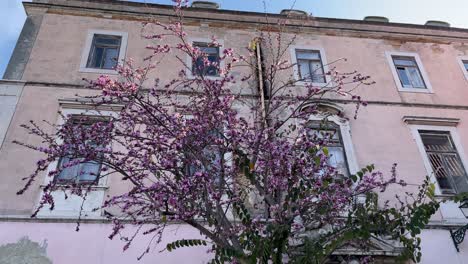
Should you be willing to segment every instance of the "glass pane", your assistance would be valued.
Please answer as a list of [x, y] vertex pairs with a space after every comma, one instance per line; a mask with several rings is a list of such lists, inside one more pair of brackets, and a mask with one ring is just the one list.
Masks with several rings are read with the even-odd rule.
[[444, 166], [443, 163], [443, 158], [441, 154], [429, 153], [428, 152], [428, 157], [432, 168], [440, 188], [443, 190], [449, 190], [454, 193], [454, 189], [452, 184], [450, 181], [448, 172]]
[[416, 62], [415, 64], [414, 58], [408, 57], [393, 57], [394, 64], [397, 66], [410, 66], [417, 67]]
[[316, 51], [308, 50], [310, 51], [304, 50], [296, 50], [296, 58], [297, 60], [301, 59], [310, 60], [321, 60], [320, 55], [321, 54], [317, 51]]
[[298, 60], [298, 66], [300, 79], [309, 80], [310, 78], [310, 72], [309, 65], [308, 61], [300, 60]]
[[104, 52], [104, 48], [96, 47], [95, 47], [92, 56], [91, 60], [88, 66], [88, 67], [95, 68], [101, 68], [101, 67], [103, 60]]
[[468, 72], [468, 61], [464, 60], [463, 62], [462, 60], [465, 70], [467, 70]]
[[117, 49], [111, 48], [107, 48], [105, 51], [104, 62], [102, 68], [105, 69], [114, 69], [117, 65], [119, 53], [119, 50]]
[[120, 42], [121, 38], [122, 37], [114, 36], [96, 35], [94, 39], [95, 41], [94, 40], [95, 45], [107, 45], [116, 46], [120, 46]]
[[93, 182], [96, 180], [99, 173], [100, 168], [100, 164], [96, 162], [87, 162], [82, 164], [81, 165], [81, 169], [79, 172], [79, 179], [80, 181], [89, 182]]
[[311, 61], [312, 78], [312, 82], [317, 83], [325, 83], [325, 77], [324, 75], [322, 63], [319, 61], [317, 62], [313, 61], [312, 63]]
[[338, 170], [340, 174], [344, 175], [348, 175], [347, 170], [347, 165], [346, 163], [344, 149], [340, 146], [341, 147], [335, 146], [330, 146], [328, 147], [329, 153], [329, 159], [328, 161], [329, 165], [334, 167]]
[[309, 135], [314, 136], [318, 139], [325, 139], [333, 141], [339, 141], [339, 132], [338, 134], [336, 130], [329, 129], [331, 130], [326, 130], [312, 129], [314, 130], [310, 130]]
[[448, 134], [437, 134], [421, 133], [421, 138], [423, 142], [424, 146], [427, 151], [441, 151], [439, 152], [455, 151], [455, 149], [451, 142], [451, 141]]
[[418, 68], [412, 67], [410, 67], [406, 68], [413, 88], [425, 88], [425, 85], [423, 81], [419, 70], [418, 69]]
[[410, 81], [406, 71], [404, 67], [398, 67], [397, 69], [398, 75], [403, 87], [407, 88], [411, 88], [412, 86], [411, 82]]
[[[77, 175], [77, 173], [79, 165], [75, 165], [77, 166], [68, 167], [63, 169], [56, 179], [59, 182], [65, 182], [74, 181]], [[58, 167], [61, 168], [65, 165], [71, 161], [72, 160], [68, 157], [63, 157], [60, 161], [60, 163]]]
[[201, 51], [204, 53], [208, 54], [208, 55], [212, 54], [216, 55], [220, 54], [218, 52], [218, 47], [200, 47]]

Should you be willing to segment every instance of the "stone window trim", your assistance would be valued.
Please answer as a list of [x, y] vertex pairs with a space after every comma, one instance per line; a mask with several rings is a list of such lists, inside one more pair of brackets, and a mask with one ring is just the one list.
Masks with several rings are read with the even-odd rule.
[[359, 170], [359, 166], [357, 160], [351, 134], [351, 128], [348, 120], [335, 115], [330, 116], [318, 115], [311, 115], [306, 122], [311, 122], [309, 121], [318, 122], [323, 121], [326, 117], [328, 122], [331, 122], [338, 126], [345, 154], [345, 157], [347, 164], [349, 172], [352, 175], [356, 174]]
[[[93, 110], [84, 108], [80, 109], [60, 107], [61, 112], [64, 117], [72, 115], [78, 115], [107, 118], [111, 117], [115, 117], [118, 113], [114, 111], [109, 111]], [[101, 205], [104, 199], [104, 195], [108, 188], [107, 177], [101, 177], [97, 183], [90, 188], [91, 190], [88, 196], [87, 203], [96, 203], [97, 205]], [[51, 211], [45, 207], [38, 213], [38, 218], [75, 218], [78, 216], [78, 212], [74, 210], [66, 210], [57, 205], [55, 210]], [[48, 176], [49, 172], [56, 169], [59, 164], [59, 160], [55, 161], [50, 163], [44, 174], [44, 179], [41, 185], [41, 190], [37, 198], [36, 205], [38, 205], [40, 200], [43, 195], [42, 188], [46, 186], [55, 179]], [[76, 204], [82, 202], [75, 201], [77, 196], [71, 197], [64, 201], [64, 194], [59, 192], [54, 199], [60, 199], [55, 203], [63, 205], [62, 206], [68, 202], [75, 204], [70, 204], [70, 207], [77, 207]], [[95, 212], [90, 211], [82, 212], [84, 213], [82, 217], [92, 219], [101, 219], [100, 215], [101, 213], [99, 209]], [[62, 125], [67, 121], [60, 114], [57, 121], [57, 125]], [[57, 142], [61, 143], [61, 139], [57, 139]]]
[[320, 55], [322, 65], [325, 76], [325, 83], [312, 83], [313, 86], [322, 87], [331, 85], [331, 76], [326, 74], [329, 70], [327, 58], [324, 48], [320, 46], [300, 45], [292, 45], [290, 48], [291, 63], [293, 64], [293, 76], [296, 81], [296, 84], [303, 86], [311, 83], [304, 81], [298, 81], [302, 78], [300, 78], [299, 68], [297, 62], [296, 51], [318, 51]]
[[[409, 52], [390, 51], [386, 51], [385, 54], [393, 76], [394, 80], [399, 92], [403, 92], [426, 93], [433, 93], [433, 89], [428, 76], [419, 55], [417, 53]], [[409, 57], [413, 58], [418, 68], [421, 75], [422, 80], [425, 84], [425, 88], [406, 88], [402, 86], [401, 81], [395, 66], [393, 58], [394, 56]]]
[[[186, 59], [185, 64], [186, 74], [187, 78], [191, 79], [195, 79], [197, 77], [193, 75], [192, 71], [193, 67], [193, 63], [192, 58], [188, 55], [186, 55]], [[210, 44], [213, 40], [210, 38], [189, 38], [187, 42], [194, 46], [194, 43], [205, 43]], [[224, 48], [225, 50], [224, 40], [222, 39], [216, 39], [216, 40], [219, 44], [219, 55], [221, 58], [222, 54]], [[220, 80], [224, 77], [217, 75], [219, 76], [205, 76], [206, 79], [213, 80]], [[225, 63], [222, 59], [219, 66], [221, 69], [225, 67]]]
[[462, 165], [466, 168], [468, 168], [468, 161], [459, 136], [457, 130], [455, 126], [444, 126], [430, 125], [426, 125], [408, 124], [409, 127], [414, 140], [415, 140], [416, 144], [422, 159], [423, 159], [423, 163], [427, 173], [430, 177], [432, 183], [434, 183], [436, 188], [435, 191], [436, 195], [441, 196], [447, 196], [442, 191], [438, 183], [434, 172], [424, 146], [420, 133], [420, 131], [434, 131], [447, 132], [450, 136], [461, 160]]
[[82, 52], [79, 72], [87, 73], [110, 74], [114, 75], [118, 74], [116, 70], [103, 69], [93, 68], [88, 68], [87, 66], [92, 46], [93, 40], [95, 35], [104, 35], [117, 36], [121, 37], [120, 50], [118, 60], [119, 63], [125, 59], [128, 41], [128, 33], [126, 32], [105, 30], [92, 29], [88, 31], [86, 41]]
[[468, 69], [465, 67], [465, 63], [468, 63], [468, 56], [458, 56], [457, 59], [457, 63], [459, 64], [460, 68], [461, 69], [466, 80], [468, 81]]

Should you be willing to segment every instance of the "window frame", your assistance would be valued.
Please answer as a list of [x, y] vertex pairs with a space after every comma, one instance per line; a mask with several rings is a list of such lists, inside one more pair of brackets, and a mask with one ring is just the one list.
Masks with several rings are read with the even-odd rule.
[[[416, 53], [408, 52], [387, 51], [385, 54], [393, 76], [396, 85], [398, 89], [398, 91], [403, 92], [426, 93], [433, 93], [433, 90], [427, 74], [422, 62], [418, 54]], [[394, 57], [412, 57], [414, 60], [421, 76], [421, 78], [425, 85], [425, 88], [405, 88], [402, 84], [394, 62]]]
[[431, 182], [435, 184], [435, 191], [436, 195], [441, 196], [452, 196], [452, 194], [447, 194], [443, 193], [441, 189], [437, 180], [431, 164], [427, 153], [424, 146], [420, 133], [420, 131], [433, 131], [448, 132], [457, 151], [462, 164], [464, 168], [466, 173], [466, 168], [468, 168], [468, 162], [459, 136], [456, 127], [441, 126], [429, 125], [409, 125], [413, 138], [415, 141], [419, 151], [421, 158], [422, 156], [424, 166], [428, 175], [429, 175]]
[[[188, 55], [186, 55], [186, 74], [187, 78], [191, 79], [195, 79], [197, 76], [192, 73], [193, 66], [193, 62], [192, 58]], [[204, 43], [208, 44], [212, 42], [213, 40], [209, 38], [189, 38], [188, 41], [192, 46], [196, 43]], [[223, 50], [226, 49], [223, 39], [216, 39], [219, 44], [218, 50], [219, 52], [219, 59], [220, 57], [221, 59]], [[211, 80], [219, 80], [223, 78], [220, 74], [219, 71], [217, 76], [210, 76], [206, 75], [205, 78]], [[225, 65], [225, 64], [224, 60], [220, 60], [220, 64], [219, 67], [224, 69]]]
[[[326, 74], [329, 70], [327, 58], [324, 48], [320, 46], [314, 46], [294, 45], [290, 47], [290, 51], [291, 61], [293, 65], [293, 76], [296, 81], [296, 84], [304, 86], [308, 84], [312, 84], [313, 86], [324, 87], [331, 84], [331, 76]], [[299, 51], [318, 51], [321, 59], [322, 67], [324, 72], [325, 82], [323, 83], [319, 83], [303, 81], [301, 79], [296, 52]]]
[[104, 30], [92, 29], [88, 31], [86, 41], [82, 52], [79, 72], [90, 73], [110, 74], [113, 75], [117, 74], [116, 70], [109, 69], [93, 68], [88, 68], [88, 63], [92, 50], [93, 41], [95, 35], [101, 35], [116, 36], [121, 37], [120, 49], [119, 52], [118, 63], [122, 62], [125, 59], [128, 41], [128, 33], [126, 32]]
[[[80, 181], [79, 178], [68, 181], [62, 180], [59, 179], [60, 174], [54, 177], [53, 180], [55, 182], [59, 185], [74, 184], [72, 183], [79, 185], [86, 185], [94, 187], [95, 186], [99, 186], [99, 179], [97, 182], [96, 180], [92, 181]], [[87, 116], [95, 119], [90, 122], [90, 126], [91, 125], [96, 122], [104, 121], [108, 120], [108, 117], [102, 116], [91, 115], [85, 114], [87, 115], [81, 115], [71, 114], [71, 118], [76, 118], [85, 117]], [[98, 174], [96, 177], [98, 178], [102, 170], [103, 166], [102, 162], [99, 162], [98, 167]], [[66, 156], [62, 156], [57, 162], [57, 166], [54, 167], [57, 168], [61, 166], [62, 160], [67, 157]], [[86, 163], [94, 162], [98, 163], [96, 161], [89, 161]], [[79, 158], [80, 157], [76, 157], [75, 159]], [[63, 122], [67, 122], [69, 120], [65, 121]], [[69, 160], [73, 160], [73, 157], [72, 159]]]
[[348, 167], [348, 172], [351, 176], [355, 174], [359, 171], [359, 167], [355, 153], [354, 145], [353, 144], [351, 134], [351, 128], [348, 120], [335, 115], [329, 116], [322, 115], [318, 114], [319, 115], [311, 115], [306, 122], [322, 122], [326, 117], [326, 121], [333, 123], [337, 126], [339, 130], [344, 151], [345, 161]]
[[[66, 190], [67, 194], [69, 195], [68, 199], [65, 199], [63, 191], [53, 192], [54, 198], [56, 201], [56, 208], [52, 211], [47, 208], [41, 209], [38, 214], [38, 218], [69, 218], [74, 219], [79, 216], [79, 211], [73, 210], [73, 208], [80, 208], [82, 202], [81, 198], [75, 195], [70, 195], [70, 191]], [[61, 107], [61, 113], [63, 114], [58, 116], [57, 125], [63, 125], [67, 120], [62, 117], [62, 116], [66, 117], [70, 115], [77, 115], [107, 118], [117, 117], [118, 113], [114, 111], [102, 110], [91, 110], [86, 108], [82, 109]], [[91, 186], [85, 204], [94, 203], [102, 204], [105, 198], [105, 194], [108, 188], [108, 177], [100, 177], [98, 183]], [[41, 189], [56, 179], [53, 177], [49, 177], [49, 172], [55, 170], [59, 164], [59, 158], [49, 164], [47, 169], [44, 174], [44, 179], [38, 196], [35, 205], [34, 211], [37, 207], [44, 193]], [[102, 219], [101, 210], [85, 210], [83, 213], [82, 218], [93, 219]], [[63, 139], [57, 138], [56, 142], [61, 143]], [[65, 209], [60, 207], [60, 206], [65, 207]], [[102, 171], [103, 166], [101, 166]]]
[[467, 61], [468, 63], [468, 56], [458, 56], [457, 59], [457, 61], [464, 76], [467, 81], [468, 81], [468, 70], [466, 69], [464, 65], [464, 61]]

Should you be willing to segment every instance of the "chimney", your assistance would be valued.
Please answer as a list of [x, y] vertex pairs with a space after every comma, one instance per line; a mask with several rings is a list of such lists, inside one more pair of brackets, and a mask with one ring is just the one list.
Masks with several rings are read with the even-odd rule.
[[441, 27], [450, 27], [450, 24], [448, 22], [442, 21], [432, 20], [430, 20], [425, 23], [426, 26]]
[[220, 7], [218, 3], [210, 1], [193, 1], [193, 4], [192, 2], [191, 7], [196, 8], [213, 9], [219, 9], [219, 7]]
[[388, 23], [389, 21], [389, 19], [387, 17], [379, 16], [367, 16], [362, 20], [367, 21], [375, 22]]
[[285, 9], [281, 11], [280, 14], [283, 15], [290, 17], [308, 17], [309, 15], [306, 11], [293, 9]]

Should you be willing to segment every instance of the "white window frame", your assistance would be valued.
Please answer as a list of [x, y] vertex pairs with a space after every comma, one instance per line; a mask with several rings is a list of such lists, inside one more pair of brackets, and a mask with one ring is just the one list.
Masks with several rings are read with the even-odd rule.
[[463, 61], [468, 61], [468, 56], [458, 56], [457, 59], [457, 61], [464, 75], [466, 80], [468, 81], [468, 70], [466, 69], [465, 68]]
[[423, 159], [425, 169], [431, 180], [436, 186], [436, 195], [445, 195], [447, 194], [442, 194], [430, 162], [420, 135], [418, 130], [440, 131], [445, 132], [449, 132], [459, 156], [461, 160], [465, 170], [468, 168], [468, 162], [459, 136], [456, 127], [443, 126], [423, 125], [409, 125], [413, 137], [417, 145], [419, 151]]
[[[193, 75], [192, 71], [193, 67], [193, 63], [192, 58], [188, 55], [186, 55], [186, 74], [187, 78], [191, 79], [195, 79], [197, 77]], [[190, 45], [194, 46], [194, 43], [205, 43], [209, 44], [213, 42], [213, 39], [207, 38], [189, 38], [187, 42], [191, 44]], [[216, 40], [219, 44], [219, 57], [221, 58], [223, 54], [223, 50], [226, 49], [224, 45], [224, 40], [222, 39], [216, 39]], [[205, 76], [206, 79], [213, 80], [219, 80], [223, 78], [220, 74], [219, 76]], [[220, 60], [220, 63], [219, 68], [221, 69], [225, 67], [225, 63], [224, 60]]]
[[[433, 89], [428, 76], [419, 55], [416, 53], [410, 52], [388, 51], [385, 54], [387, 58], [396, 85], [398, 89], [398, 91], [403, 92], [426, 93], [433, 93]], [[414, 58], [426, 88], [406, 88], [402, 86], [401, 81], [396, 69], [392, 56], [397, 56], [412, 57]]]
[[[313, 86], [322, 87], [328, 86], [331, 85], [331, 76], [326, 74], [329, 70], [328, 63], [324, 48], [317, 46], [294, 45], [290, 47], [290, 51], [291, 61], [294, 66], [293, 67], [293, 75], [295, 80], [297, 80], [296, 84], [301, 85], [312, 84]], [[325, 83], [314, 83], [303, 81], [299, 81], [300, 79], [299, 68], [297, 63], [296, 50], [302, 50], [319, 51], [324, 72], [325, 76]]]
[[[350, 175], [355, 175], [359, 170], [357, 159], [355, 153], [354, 146], [352, 142], [351, 132], [351, 128], [348, 120], [339, 117], [335, 115], [326, 117], [328, 122], [332, 122], [338, 126], [340, 130], [341, 139], [343, 144], [343, 147], [345, 152], [345, 156], [349, 171]], [[317, 115], [313, 115], [308, 118], [308, 121], [323, 121], [326, 116]]]
[[[426, 170], [427, 174], [430, 178], [430, 181], [434, 184], [435, 188], [435, 192], [436, 196], [444, 197], [452, 195], [442, 194], [442, 193], [434, 173], [420, 135], [418, 130], [423, 130], [438, 131], [449, 132], [450, 135], [460, 158], [465, 169], [465, 171], [468, 167], [468, 162], [459, 136], [456, 127], [452, 126], [442, 126], [409, 124], [412, 136], [415, 141], [423, 161], [424, 166]], [[461, 223], [466, 224], [467, 220], [459, 207], [461, 203], [457, 203], [450, 201], [441, 204], [440, 212], [441, 211], [442, 218], [446, 221], [457, 224]]]
[[125, 59], [127, 47], [128, 39], [128, 34], [127, 32], [103, 30], [92, 29], [88, 30], [87, 37], [82, 53], [81, 58], [80, 67], [79, 71], [82, 72], [89, 73], [112, 74], [117, 74], [116, 70], [89, 68], [87, 66], [88, 60], [92, 46], [94, 36], [97, 34], [102, 35], [121, 36], [121, 42], [118, 60], [118, 63], [121, 63]]
[[[60, 208], [57, 204], [65, 205], [65, 207], [74, 208], [80, 208], [82, 200], [79, 196], [67, 194], [69, 197], [65, 201], [65, 196], [62, 190], [55, 193], [53, 193], [56, 204], [56, 208], [52, 211], [46, 206], [39, 211], [38, 218], [77, 218], [79, 215], [79, 211], [65, 208]], [[62, 115], [58, 116], [57, 125], [63, 125], [67, 120], [62, 117], [62, 116], [66, 117], [70, 115], [96, 116], [109, 117], [116, 117], [118, 112], [110, 111], [104, 111], [84, 109], [76, 109], [62, 108], [61, 111]], [[98, 184], [92, 186], [86, 202], [90, 202], [100, 206], [104, 201], [105, 197], [105, 193], [108, 188], [107, 183], [107, 177], [103, 177], [99, 179]], [[50, 171], [56, 170], [60, 160], [55, 161], [50, 163], [45, 173], [45, 177], [43, 183], [44, 187], [54, 180], [54, 177], [48, 176]], [[101, 219], [101, 210], [93, 211], [84, 210], [82, 213], [82, 218], [92, 219], [96, 218]], [[42, 189], [41, 191], [36, 204], [38, 205], [43, 195]], [[62, 139], [57, 139], [58, 144], [62, 142]]]

